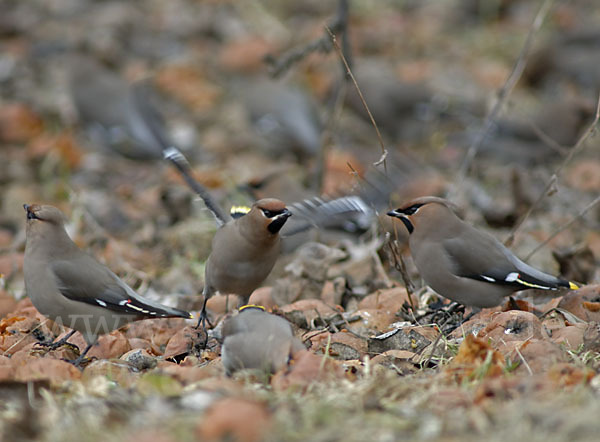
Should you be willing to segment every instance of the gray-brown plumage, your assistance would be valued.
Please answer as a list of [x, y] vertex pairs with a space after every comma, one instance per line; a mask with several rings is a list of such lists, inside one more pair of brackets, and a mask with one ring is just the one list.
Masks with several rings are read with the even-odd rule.
[[433, 197], [423, 197], [414, 200], [387, 214], [401, 220], [409, 232], [409, 245], [414, 262], [423, 280], [436, 292], [454, 301], [473, 307], [492, 307], [501, 303], [504, 297], [516, 291], [530, 289], [556, 290], [562, 287], [573, 289], [578, 288], [576, 284], [539, 271], [523, 262], [491, 235], [478, 230], [462, 220], [454, 213], [452, 204], [444, 199]]
[[305, 348], [300, 340], [294, 337], [290, 323], [283, 318], [266, 312], [261, 307], [249, 306], [242, 309], [240, 313], [227, 319], [223, 324], [222, 335], [224, 339], [222, 349], [222, 360], [228, 375], [242, 369], [257, 369], [267, 373], [273, 373], [286, 366], [292, 354]]
[[217, 291], [223, 294], [238, 294], [241, 298], [241, 305], [245, 304], [252, 293], [267, 277], [271, 271], [280, 253], [280, 237], [279, 232], [291, 214], [282, 201], [268, 198], [255, 202], [247, 213], [233, 211], [234, 217], [219, 228], [212, 241], [212, 250], [205, 267], [205, 283], [203, 294], [205, 298], [200, 320], [206, 319], [206, 300]]
[[62, 212], [55, 207], [44, 205], [30, 205], [24, 204], [27, 213], [26, 244], [24, 262], [24, 275], [26, 292], [39, 312], [56, 322], [71, 328], [73, 332], [56, 344], [62, 344], [76, 331], [81, 332], [88, 346], [75, 362], [77, 366], [100, 335], [121, 327], [126, 323], [147, 318], [171, 317], [194, 318], [190, 313], [177, 309], [168, 307], [142, 298], [109, 269], [81, 250], [69, 237], [64, 227], [65, 218]]
[[322, 227], [340, 217], [352, 218], [361, 215], [365, 217], [365, 223], [372, 215], [372, 211], [359, 196], [350, 196], [326, 201], [317, 198], [290, 205], [289, 210], [281, 200], [270, 198], [260, 199], [249, 208], [234, 208], [232, 212], [233, 219], [224, 219], [215, 215], [216, 220], [221, 222], [212, 242], [212, 250], [205, 267], [204, 303], [199, 324], [206, 319], [206, 301], [217, 291], [223, 294], [235, 294], [240, 296], [240, 306], [245, 304], [254, 290], [267, 278], [280, 254], [281, 248], [281, 232], [289, 217], [293, 215], [301, 219], [287, 234], [293, 235], [312, 227]]
[[91, 58], [82, 56], [73, 56], [69, 64], [69, 85], [72, 99], [82, 123], [86, 125], [93, 140], [103, 147], [108, 147], [126, 157], [138, 160], [157, 160], [163, 158], [163, 151], [174, 144], [170, 139], [162, 116], [152, 100], [153, 91], [148, 83], [142, 82], [130, 84], [114, 72], [104, 67]]

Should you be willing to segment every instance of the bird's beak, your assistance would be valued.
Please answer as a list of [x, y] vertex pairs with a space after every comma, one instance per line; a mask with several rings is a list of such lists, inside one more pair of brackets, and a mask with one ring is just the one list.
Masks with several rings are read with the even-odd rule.
[[287, 220], [292, 214], [286, 207], [280, 213], [269, 219], [271, 220], [267, 228], [271, 233], [275, 234], [279, 232]]
[[38, 219], [38, 218], [32, 210], [33, 206], [28, 204], [24, 204], [23, 207], [26, 211], [28, 220], [33, 219]]
[[292, 213], [286, 208], [284, 208], [282, 212], [275, 217], [276, 219], [278, 218], [282, 218], [286, 219], [292, 216]]

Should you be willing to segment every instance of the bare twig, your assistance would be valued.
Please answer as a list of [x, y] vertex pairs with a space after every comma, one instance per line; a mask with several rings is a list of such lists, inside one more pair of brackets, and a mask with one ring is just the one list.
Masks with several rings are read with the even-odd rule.
[[[523, 356], [518, 347], [515, 347], [515, 350], [517, 354], [523, 363], [527, 370], [530, 376], [534, 375], [533, 374], [533, 372], [527, 361]], [[523, 344], [524, 346], [529, 340], [529, 339]], [[505, 343], [503, 339], [503, 343]]]
[[366, 102], [358, 84], [344, 55], [339, 45], [333, 32], [327, 27], [326, 27], [334, 46], [344, 65], [348, 76], [349, 76], [352, 81], [362, 103], [369, 116], [371, 122], [376, 131], [377, 137], [381, 147], [382, 154], [379, 160], [373, 164], [376, 166], [383, 163], [385, 173], [387, 174], [387, 167], [386, 160], [388, 153], [387, 149], [386, 149], [380, 132], [376, 122]]
[[600, 203], [600, 196], [595, 199], [569, 221], [557, 228], [548, 238], [538, 245], [525, 257], [525, 261], [529, 260], [534, 254], [550, 242], [554, 238], [584, 216], [589, 210]]
[[533, 43], [534, 37], [539, 30], [544, 20], [552, 5], [553, 0], [544, 0], [530, 28], [527, 36], [511, 72], [506, 81], [499, 91], [494, 105], [486, 117], [483, 127], [479, 132], [478, 135], [471, 144], [459, 169], [454, 187], [450, 193], [449, 199], [453, 199], [459, 192], [472, 163], [482, 143], [491, 129], [507, 98], [520, 78], [526, 65], [529, 52]]
[[19, 344], [36, 330], [40, 328], [44, 325], [49, 321], [49, 319], [45, 319], [45, 320], [41, 322], [35, 327], [27, 333], [20, 339], [8, 348], [2, 353], [2, 356], [4, 356], [13, 348]]
[[323, 183], [324, 173], [326, 166], [327, 153], [329, 144], [332, 140], [336, 121], [339, 121], [339, 117], [343, 109], [346, 92], [346, 82], [341, 82], [340, 86], [336, 90], [335, 96], [331, 104], [329, 114], [321, 138], [320, 149], [318, 150], [314, 180], [314, 189], [317, 194], [321, 194], [323, 190]]
[[531, 214], [539, 205], [546, 196], [555, 193], [559, 175], [570, 162], [574, 156], [580, 152], [585, 146], [585, 141], [590, 137], [597, 125], [600, 118], [600, 96], [599, 96], [596, 108], [596, 112], [593, 120], [580, 137], [574, 146], [570, 149], [569, 153], [550, 178], [544, 189], [538, 198], [521, 219], [513, 228], [511, 232], [505, 241], [505, 245], [510, 246], [513, 242], [517, 234]]
[[391, 240], [389, 233], [386, 233], [386, 242], [390, 251], [390, 254], [393, 259], [394, 268], [399, 271], [403, 280], [405, 287], [407, 291], [409, 302], [412, 310], [415, 312], [416, 308], [413, 302], [414, 285], [409, 275], [404, 261], [401, 254], [397, 248], [397, 243]]
[[561, 145], [555, 140], [545, 133], [535, 122], [531, 120], [527, 122], [534, 132], [543, 143], [553, 150], [561, 155], [566, 155], [569, 149]]
[[[286, 72], [295, 64], [314, 52], [329, 53], [333, 48], [331, 40], [327, 32], [321, 37], [301, 47], [293, 48], [276, 59], [271, 53], [264, 57], [264, 61], [269, 65], [269, 72], [272, 77], [277, 78]], [[333, 19], [327, 26], [333, 33], [342, 35], [343, 45], [344, 52], [346, 59], [350, 61], [349, 43], [347, 37], [347, 31], [349, 11], [349, 5], [348, 0], [340, 0], [338, 4], [336, 15]]]

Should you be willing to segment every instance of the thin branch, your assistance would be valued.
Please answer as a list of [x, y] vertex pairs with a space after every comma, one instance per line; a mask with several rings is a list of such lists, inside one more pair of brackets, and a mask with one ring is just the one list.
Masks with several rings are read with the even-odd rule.
[[393, 264], [395, 269], [400, 272], [402, 278], [408, 295], [408, 300], [414, 315], [416, 308], [413, 301], [413, 296], [415, 287], [414, 284], [410, 278], [407, 268], [401, 253], [397, 248], [397, 242], [391, 240], [389, 233], [386, 233], [386, 242], [389, 248], [390, 254], [393, 259]]
[[[269, 65], [269, 73], [274, 78], [279, 77], [286, 72], [295, 64], [299, 62], [309, 55], [314, 52], [329, 53], [333, 47], [328, 32], [321, 37], [314, 40], [301, 47], [294, 48], [286, 52], [277, 58], [270, 54], [264, 56], [264, 62]], [[339, 33], [342, 35], [345, 58], [350, 61], [349, 43], [346, 37], [346, 33], [348, 25], [349, 9], [349, 5], [348, 0], [340, 0], [338, 4], [336, 15], [333, 19], [326, 27], [330, 29], [335, 33]]]
[[45, 319], [45, 320], [41, 322], [27, 333], [24, 334], [24, 336], [8, 348], [2, 353], [2, 356], [4, 356], [13, 348], [19, 344], [29, 336], [36, 330], [40, 328], [44, 325], [49, 321], [49, 319]]
[[481, 145], [494, 124], [507, 98], [510, 94], [520, 78], [526, 65], [529, 52], [533, 43], [534, 37], [541, 27], [547, 14], [552, 6], [553, 0], [544, 0], [530, 28], [527, 36], [511, 72], [505, 83], [498, 92], [496, 101], [493, 107], [486, 117], [483, 127], [478, 134], [470, 146], [458, 172], [455, 186], [452, 190], [453, 195], [448, 199], [453, 199], [461, 188], [472, 163]]
[[539, 205], [546, 196], [555, 193], [559, 175], [570, 162], [574, 156], [580, 152], [585, 146], [585, 141], [590, 137], [597, 125], [600, 118], [600, 95], [597, 102], [596, 112], [593, 120], [580, 137], [574, 146], [570, 149], [569, 153], [550, 178], [544, 189], [538, 198], [521, 219], [514, 227], [504, 243], [506, 246], [510, 246], [513, 242], [517, 234], [531, 214]]
[[568, 153], [568, 148], [559, 144], [557, 141], [552, 138], [547, 134], [534, 122], [534, 121], [530, 120], [526, 122], [531, 128], [539, 139], [547, 146], [556, 152], [563, 156]]
[[600, 202], [600, 196], [599, 196], [589, 204], [574, 217], [569, 221], [559, 227], [545, 240], [537, 246], [525, 257], [525, 261], [529, 260], [534, 254], [550, 242], [554, 238], [584, 216], [590, 210]]
[[376, 132], [381, 148], [382, 154], [379, 160], [373, 164], [376, 166], [383, 163], [385, 173], [387, 174], [387, 167], [386, 160], [388, 152], [384, 145], [382, 137], [376, 122], [366, 102], [358, 84], [342, 51], [333, 32], [327, 26], [326, 29], [329, 34], [334, 46], [344, 65], [348, 76], [350, 77], [356, 89], [361, 101], [369, 116], [371, 122]]

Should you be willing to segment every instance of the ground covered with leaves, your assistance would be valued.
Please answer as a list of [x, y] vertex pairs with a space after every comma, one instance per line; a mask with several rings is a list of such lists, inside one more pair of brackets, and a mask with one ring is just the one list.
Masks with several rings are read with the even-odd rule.
[[[124, 2], [0, 0], [0, 405], [0, 434], [3, 440], [321, 440], [596, 440], [600, 425], [600, 283], [597, 269], [600, 252], [600, 159], [594, 119], [600, 87], [598, 11], [593, 2], [463, 1], [350, 2], [346, 31], [326, 53], [307, 51], [311, 42], [330, 39], [323, 26], [335, 27], [336, 4], [324, 2], [218, 2], [185, 0]], [[238, 303], [234, 296], [217, 295], [208, 301], [212, 329], [206, 346], [195, 320], [167, 319], [139, 321], [101, 337], [81, 371], [64, 360], [76, 358], [85, 341], [76, 333], [72, 344], [51, 351], [39, 345], [67, 332], [37, 312], [25, 294], [22, 271], [25, 233], [24, 203], [51, 203], [68, 213], [68, 232], [77, 244], [97, 257], [143, 296], [199, 314], [205, 264], [216, 225], [200, 202], [166, 162], [131, 160], [101, 147], [89, 136], [70, 99], [67, 75], [70, 54], [83, 51], [131, 82], [146, 77], [154, 87], [173, 139], [191, 160], [196, 176], [226, 208], [265, 196], [278, 197], [289, 203], [314, 195], [359, 194], [381, 214], [369, 229], [314, 231], [286, 239], [277, 268], [250, 300], [289, 320], [307, 349], [294, 355], [288, 366], [273, 375], [239, 372], [228, 378], [221, 362], [221, 324]], [[581, 283], [581, 290], [552, 293], [528, 291], [498, 307], [477, 312], [451, 304], [423, 286], [410, 259], [404, 227], [385, 216], [387, 210], [420, 195], [448, 196], [462, 208], [461, 217], [509, 243], [512, 250], [533, 266]], [[262, 89], [265, 81], [300, 90], [313, 101], [315, 126], [326, 149], [314, 153], [294, 136], [273, 136], [273, 123], [296, 103], [273, 89]], [[338, 87], [343, 72], [339, 55], [344, 52], [381, 133], [378, 137], [351, 80]], [[273, 115], [263, 111], [267, 97], [284, 102]], [[514, 68], [525, 65], [515, 86], [508, 81]], [[531, 34], [528, 56], [519, 54]], [[282, 79], [271, 80], [273, 70], [282, 70]]]

